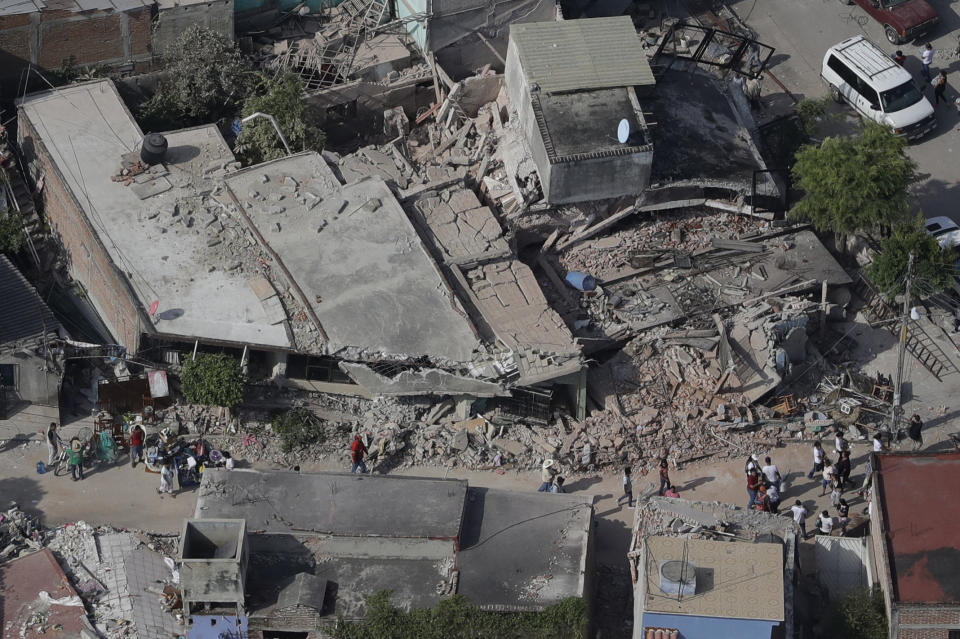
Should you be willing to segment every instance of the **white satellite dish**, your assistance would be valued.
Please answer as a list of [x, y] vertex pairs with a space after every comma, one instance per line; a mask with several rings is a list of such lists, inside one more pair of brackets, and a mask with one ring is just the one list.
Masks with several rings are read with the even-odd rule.
[[617, 131], [617, 136], [618, 140], [621, 144], [625, 144], [628, 140], [630, 135], [630, 122], [626, 119], [622, 119], [619, 123]]

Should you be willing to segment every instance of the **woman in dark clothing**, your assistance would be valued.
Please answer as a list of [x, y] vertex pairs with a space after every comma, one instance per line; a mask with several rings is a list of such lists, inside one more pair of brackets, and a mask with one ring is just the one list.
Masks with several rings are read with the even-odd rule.
[[843, 451], [837, 465], [837, 483], [841, 490], [845, 490], [848, 483], [851, 470], [850, 451]]

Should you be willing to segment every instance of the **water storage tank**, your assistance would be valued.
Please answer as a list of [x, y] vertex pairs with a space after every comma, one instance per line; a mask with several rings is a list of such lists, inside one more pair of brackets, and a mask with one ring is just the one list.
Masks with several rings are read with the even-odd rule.
[[143, 140], [140, 155], [142, 162], [149, 165], [154, 165], [162, 162], [168, 147], [168, 143], [166, 139], [162, 134], [156, 133], [152, 133], [145, 136]]
[[696, 592], [696, 565], [689, 561], [675, 560], [667, 560], [659, 562], [660, 588], [665, 594], [670, 595], [693, 596]]

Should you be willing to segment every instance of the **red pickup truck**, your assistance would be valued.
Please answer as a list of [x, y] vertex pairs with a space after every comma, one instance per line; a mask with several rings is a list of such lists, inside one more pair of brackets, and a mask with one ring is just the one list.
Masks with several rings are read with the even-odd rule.
[[925, 0], [840, 0], [851, 6], [855, 2], [883, 26], [886, 38], [893, 44], [901, 44], [931, 30], [939, 21], [939, 17], [935, 9]]

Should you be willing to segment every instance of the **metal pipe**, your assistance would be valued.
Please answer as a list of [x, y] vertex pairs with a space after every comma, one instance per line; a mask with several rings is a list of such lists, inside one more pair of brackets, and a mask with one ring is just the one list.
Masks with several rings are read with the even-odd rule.
[[262, 117], [268, 119], [271, 123], [284, 146], [288, 155], [292, 155], [292, 152], [276, 120], [272, 115], [260, 112], [256, 112], [243, 118], [240, 122], [245, 123], [258, 117]]

